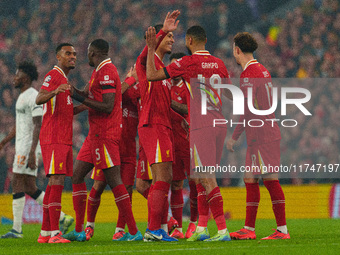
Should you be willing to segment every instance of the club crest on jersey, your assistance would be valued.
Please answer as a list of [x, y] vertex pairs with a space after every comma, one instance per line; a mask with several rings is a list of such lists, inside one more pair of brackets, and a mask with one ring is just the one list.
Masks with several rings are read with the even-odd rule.
[[48, 81], [49, 82], [51, 80], [51, 76], [49, 74], [45, 79], [43, 83], [43, 87], [44, 86], [48, 87], [49, 85]]

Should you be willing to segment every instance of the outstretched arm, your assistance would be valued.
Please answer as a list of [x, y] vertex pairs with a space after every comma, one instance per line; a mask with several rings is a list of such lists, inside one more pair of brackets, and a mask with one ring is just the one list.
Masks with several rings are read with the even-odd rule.
[[148, 48], [149, 48], [147, 56], [147, 63], [146, 74], [147, 78], [149, 81], [153, 81], [162, 80], [167, 78], [163, 68], [158, 70], [157, 71], [155, 64], [154, 56], [156, 49], [156, 43], [157, 45], [156, 38], [156, 32], [154, 27], [149, 27], [146, 33], [146, 40]]
[[40, 90], [36, 98], [36, 104], [39, 105], [43, 104], [47, 102], [52, 98], [60, 93], [62, 93], [66, 91], [71, 89], [71, 86], [68, 84], [61, 84], [58, 88], [52, 91], [48, 91], [44, 89], [40, 89]]

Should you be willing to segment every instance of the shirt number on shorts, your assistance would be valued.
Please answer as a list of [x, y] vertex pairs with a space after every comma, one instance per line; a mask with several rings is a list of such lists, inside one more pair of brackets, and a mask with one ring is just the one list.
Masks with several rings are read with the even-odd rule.
[[98, 147], [95, 151], [96, 155], [96, 159], [97, 161], [100, 160], [100, 156], [99, 149]]
[[143, 161], [139, 162], [141, 163], [141, 172], [143, 172], [144, 174], [145, 170], [145, 162]]
[[17, 165], [23, 166], [24, 165], [25, 165], [26, 156], [24, 156], [18, 155], [17, 158]]
[[254, 154], [251, 155], [252, 166], [256, 166], [257, 165], [256, 162], [256, 155]]

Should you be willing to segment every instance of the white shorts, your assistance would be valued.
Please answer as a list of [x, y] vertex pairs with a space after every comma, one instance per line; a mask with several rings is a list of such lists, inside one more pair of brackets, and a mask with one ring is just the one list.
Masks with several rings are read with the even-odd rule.
[[[13, 167], [13, 173], [31, 175], [37, 177], [38, 167], [35, 170], [31, 170], [33, 169], [27, 167], [29, 153], [28, 153], [24, 155], [21, 155], [25, 153], [16, 153], [14, 158]], [[41, 157], [41, 153], [40, 152], [36, 152], [36, 165], [38, 166], [39, 158]]]

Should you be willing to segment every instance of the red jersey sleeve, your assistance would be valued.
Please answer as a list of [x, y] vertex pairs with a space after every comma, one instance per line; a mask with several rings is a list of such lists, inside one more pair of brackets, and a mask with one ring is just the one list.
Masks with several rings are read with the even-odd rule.
[[186, 72], [186, 70], [188, 63], [188, 56], [185, 56], [179, 59], [178, 59], [169, 65], [165, 67], [164, 66], [164, 71], [168, 79], [169, 78], [173, 78], [181, 76]]
[[98, 72], [97, 77], [97, 79], [102, 90], [102, 94], [111, 93], [116, 93], [117, 79], [117, 77], [115, 73], [111, 68], [105, 68], [105, 66]]
[[51, 72], [50, 72], [45, 76], [44, 81], [41, 87], [41, 89], [43, 89], [49, 92], [54, 90], [58, 88], [60, 84], [58, 76], [54, 74]]

